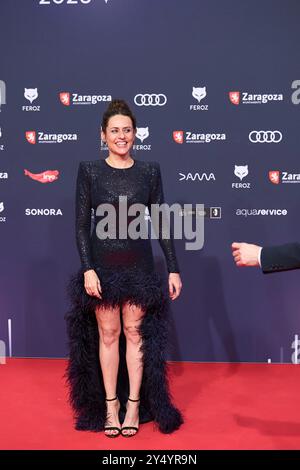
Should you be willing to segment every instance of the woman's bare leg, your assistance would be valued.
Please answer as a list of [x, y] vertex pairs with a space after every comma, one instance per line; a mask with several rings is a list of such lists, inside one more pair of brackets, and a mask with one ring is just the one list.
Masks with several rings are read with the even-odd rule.
[[[119, 307], [114, 308], [106, 307], [108, 308], [98, 307], [95, 312], [98, 324], [99, 338], [99, 356], [101, 368], [103, 376], [104, 385], [107, 399], [110, 399], [116, 397], [117, 378], [119, 363], [119, 338], [121, 329], [120, 316], [120, 311]], [[120, 427], [120, 424], [118, 416], [119, 406], [119, 401], [106, 401], [108, 418], [106, 425], [111, 426]], [[116, 434], [117, 431], [107, 429], [106, 434]]]
[[[141, 350], [142, 339], [138, 330], [144, 314], [143, 310], [140, 307], [126, 303], [122, 306], [124, 332], [126, 339], [126, 357], [129, 379], [129, 397], [134, 400], [139, 399], [143, 372], [143, 359]], [[122, 427], [131, 426], [138, 427], [139, 423], [139, 402], [128, 401], [126, 415]], [[135, 434], [136, 430], [124, 430], [124, 434]]]

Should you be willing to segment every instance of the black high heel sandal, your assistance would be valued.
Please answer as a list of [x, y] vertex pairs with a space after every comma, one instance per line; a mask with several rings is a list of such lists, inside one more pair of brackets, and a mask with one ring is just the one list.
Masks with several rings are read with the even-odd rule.
[[[139, 429], [138, 427], [134, 426], [126, 426], [121, 428], [121, 434], [122, 436], [127, 438], [132, 437], [136, 435]], [[136, 432], [132, 434], [124, 434], [123, 431], [126, 430], [133, 430]], [[132, 399], [128, 397], [128, 400], [132, 402], [138, 402], [141, 400], [139, 399]]]
[[[110, 438], [114, 438], [118, 437], [121, 433], [121, 429], [119, 427], [113, 426], [104, 426], [104, 433], [106, 437]], [[109, 402], [114, 401], [118, 399], [117, 395], [115, 398], [110, 399], [106, 399], [106, 402]], [[105, 431], [117, 431], [117, 433], [108, 434], [107, 435]], [[120, 409], [120, 404], [119, 407], [118, 414]], [[108, 422], [108, 419], [107, 420]]]

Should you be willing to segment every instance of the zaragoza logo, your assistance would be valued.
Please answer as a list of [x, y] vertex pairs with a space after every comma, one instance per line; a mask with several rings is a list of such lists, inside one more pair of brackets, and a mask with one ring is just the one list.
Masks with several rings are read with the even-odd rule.
[[238, 91], [232, 91], [230, 92], [229, 93], [229, 98], [232, 104], [237, 105], [239, 105], [240, 101], [240, 92]]
[[34, 131], [26, 131], [26, 137], [27, 141], [31, 144], [36, 144], [36, 132]]
[[176, 143], [181, 144], [183, 144], [184, 140], [184, 132], [181, 130], [176, 130], [178, 131], [173, 131], [173, 139]]
[[269, 171], [268, 176], [269, 174], [269, 180], [274, 184], [279, 184], [280, 182], [280, 172], [276, 170], [271, 170], [273, 171]]
[[59, 92], [59, 97], [62, 104], [66, 106], [69, 106], [70, 104], [70, 93], [68, 92], [61, 92], [60, 94]]

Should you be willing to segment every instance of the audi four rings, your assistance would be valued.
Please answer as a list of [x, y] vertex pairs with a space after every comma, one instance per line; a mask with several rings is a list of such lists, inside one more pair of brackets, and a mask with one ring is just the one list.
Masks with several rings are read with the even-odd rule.
[[273, 131], [264, 131], [260, 130], [262, 131], [253, 131], [249, 133], [249, 140], [253, 143], [279, 143], [282, 139], [282, 134], [281, 132], [277, 130]]
[[137, 94], [134, 98], [134, 103], [138, 106], [162, 106], [166, 104], [167, 100], [167, 98], [165, 94]]

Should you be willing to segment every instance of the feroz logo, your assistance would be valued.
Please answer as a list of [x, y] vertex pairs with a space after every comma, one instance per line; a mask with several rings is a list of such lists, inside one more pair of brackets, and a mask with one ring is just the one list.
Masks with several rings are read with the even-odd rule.
[[30, 105], [23, 105], [22, 107], [22, 111], [30, 112], [34, 111], [35, 112], [39, 112], [40, 110], [40, 106], [38, 105], [32, 105], [33, 101], [35, 101], [38, 97], [39, 96], [38, 92], [38, 88], [24, 88], [24, 96], [30, 103]]
[[291, 100], [293, 104], [298, 105], [300, 102], [300, 80], [294, 80], [291, 85], [292, 89], [295, 89], [291, 96]]
[[5, 104], [6, 104], [6, 85], [4, 81], [2, 80], [0, 80], [0, 113], [1, 111], [1, 106]]
[[276, 170], [271, 170], [273, 171], [269, 171], [268, 176], [271, 183], [275, 184], [279, 184], [280, 182], [280, 172]]
[[144, 140], [148, 138], [150, 134], [149, 131], [149, 127], [137, 127], [136, 132], [136, 138], [140, 140], [141, 142], [141, 144], [134, 144], [133, 149], [136, 150], [151, 151], [151, 144], [143, 144]]
[[36, 144], [36, 132], [34, 131], [26, 131], [25, 136], [26, 136], [26, 140], [31, 144]]
[[248, 169], [248, 165], [235, 165], [234, 169], [234, 173], [240, 180], [240, 182], [238, 183], [234, 182], [233, 184], [232, 182], [232, 188], [239, 189], [250, 189], [251, 186], [250, 183], [248, 183], [242, 182], [243, 178], [245, 178], [249, 173]]
[[238, 91], [230, 91], [229, 94], [229, 98], [232, 104], [237, 105], [241, 104], [240, 103], [240, 92]]
[[137, 138], [143, 143], [144, 140], [149, 137], [149, 127], [137, 127], [136, 132], [136, 138]]
[[193, 97], [200, 103], [201, 100], [205, 98], [207, 94], [206, 91], [206, 87], [193, 87], [192, 94]]
[[249, 138], [250, 142], [255, 143], [278, 143], [282, 140], [282, 136], [283, 137], [281, 132], [277, 130], [273, 131], [262, 131], [264, 130], [258, 131], [254, 130], [249, 133]]
[[48, 170], [41, 173], [35, 174], [26, 169], [24, 169], [24, 175], [38, 182], [43, 183], [51, 183], [59, 178], [59, 171], [57, 170]]
[[180, 130], [181, 131], [173, 131], [173, 139], [176, 143], [181, 144], [183, 144], [184, 138], [184, 132]]
[[32, 102], [38, 98], [38, 89], [36, 88], [24, 88], [24, 96], [32, 105]]
[[248, 171], [248, 165], [241, 166], [235, 165], [234, 174], [242, 181], [243, 178], [247, 176], [249, 172]]
[[165, 94], [136, 94], [134, 98], [134, 103], [138, 106], [164, 106], [167, 102], [167, 98]]
[[60, 92], [59, 95], [60, 100], [62, 104], [66, 106], [70, 106], [70, 93], [68, 92]]
[[208, 109], [208, 105], [205, 105], [201, 104], [200, 106], [200, 101], [204, 99], [207, 96], [206, 87], [193, 87], [192, 91], [192, 95], [198, 102], [198, 104], [196, 105], [192, 104], [188, 107], [192, 111], [207, 111]]

